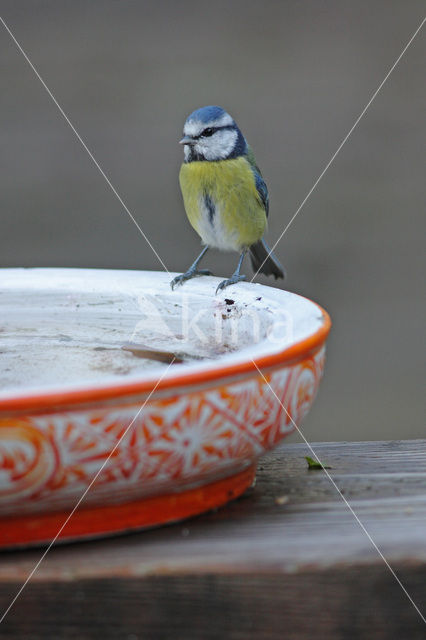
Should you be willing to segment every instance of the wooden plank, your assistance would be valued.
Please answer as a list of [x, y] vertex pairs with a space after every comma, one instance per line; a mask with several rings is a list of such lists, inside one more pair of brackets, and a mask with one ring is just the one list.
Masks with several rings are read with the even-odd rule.
[[[304, 455], [311, 455], [305, 445], [283, 445], [260, 461], [256, 486], [243, 498], [218, 511], [175, 525], [106, 540], [53, 547], [0, 629], [0, 637], [81, 638], [91, 637], [178, 638], [303, 638], [313, 634], [320, 638], [424, 638], [426, 627], [324, 471], [308, 471]], [[312, 445], [322, 461], [333, 467], [328, 471], [419, 607], [426, 611], [426, 440], [398, 442], [324, 443]], [[2, 553], [0, 560], [0, 608], [4, 608], [41, 555], [41, 550]]]

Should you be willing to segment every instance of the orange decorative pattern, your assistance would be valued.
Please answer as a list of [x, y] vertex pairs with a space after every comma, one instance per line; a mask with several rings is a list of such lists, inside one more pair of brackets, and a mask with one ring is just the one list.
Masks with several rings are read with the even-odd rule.
[[[298, 425], [314, 400], [324, 366], [324, 347], [314, 355], [266, 375], [280, 403], [260, 375], [211, 389], [202, 390], [150, 400], [140, 413], [102, 471], [85, 499], [84, 504], [93, 508], [104, 504], [106, 496], [109, 503], [121, 504], [167, 493], [177, 493], [242, 472], [249, 467], [264, 453], [294, 429], [290, 416]], [[97, 409], [75, 410], [0, 421], [0, 514], [7, 517], [70, 510], [99, 470], [142, 405], [120, 399], [116, 405]]]
[[124, 531], [135, 528], [149, 528], [161, 524], [173, 522], [219, 507], [241, 495], [254, 481], [256, 469], [255, 464], [244, 471], [221, 480], [176, 494], [171, 493], [164, 495], [151, 497], [116, 505], [97, 506], [89, 509], [78, 509], [68, 521], [69, 511], [58, 511], [28, 516], [10, 517], [0, 529], [0, 546], [4, 548], [39, 543], [48, 543], [57, 536], [60, 539], [88, 538], [106, 535], [112, 531]]

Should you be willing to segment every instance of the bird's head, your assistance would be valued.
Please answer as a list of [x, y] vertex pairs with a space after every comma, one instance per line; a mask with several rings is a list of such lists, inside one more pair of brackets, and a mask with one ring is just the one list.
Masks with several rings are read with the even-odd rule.
[[185, 162], [198, 161], [216, 161], [234, 158], [243, 155], [247, 152], [247, 144], [241, 132], [232, 117], [223, 109], [217, 106], [206, 106], [196, 110], [188, 116], [183, 129], [183, 137], [180, 143], [184, 145]]

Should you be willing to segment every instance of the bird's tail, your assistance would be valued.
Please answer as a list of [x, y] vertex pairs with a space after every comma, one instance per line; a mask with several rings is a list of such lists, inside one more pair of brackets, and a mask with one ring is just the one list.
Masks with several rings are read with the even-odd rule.
[[255, 272], [260, 272], [266, 275], [274, 275], [276, 279], [285, 277], [285, 270], [276, 257], [271, 251], [265, 241], [263, 239], [250, 246], [249, 250], [252, 266]]

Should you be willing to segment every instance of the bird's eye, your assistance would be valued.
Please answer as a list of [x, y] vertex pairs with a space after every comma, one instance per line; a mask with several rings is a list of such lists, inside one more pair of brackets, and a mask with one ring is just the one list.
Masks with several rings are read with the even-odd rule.
[[203, 130], [203, 137], [208, 137], [212, 136], [215, 131], [215, 129], [213, 128], [205, 128], [207, 129]]

